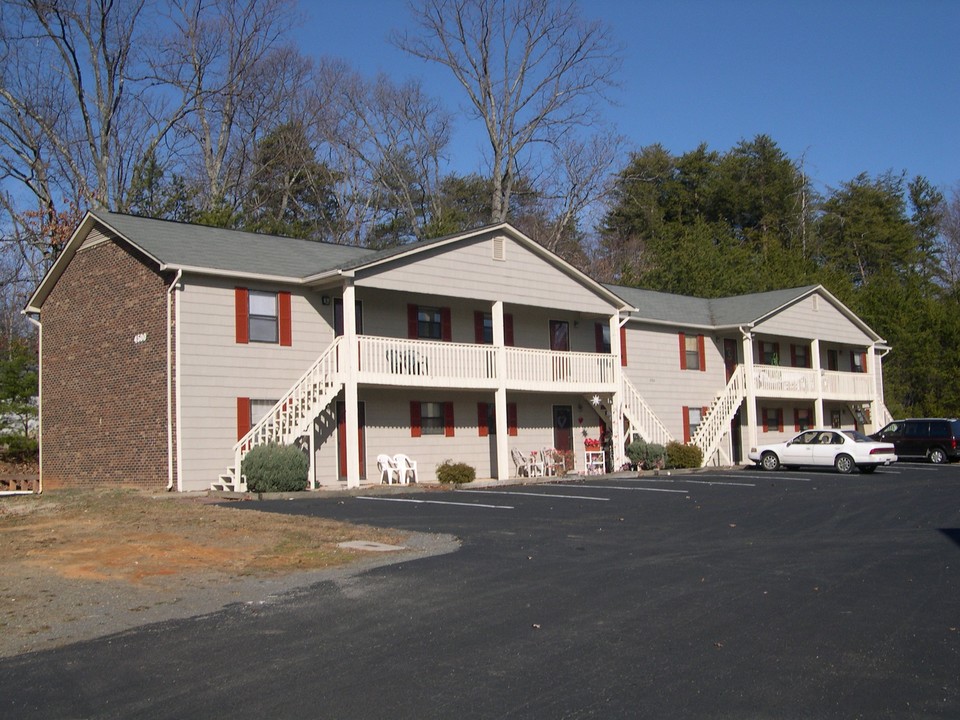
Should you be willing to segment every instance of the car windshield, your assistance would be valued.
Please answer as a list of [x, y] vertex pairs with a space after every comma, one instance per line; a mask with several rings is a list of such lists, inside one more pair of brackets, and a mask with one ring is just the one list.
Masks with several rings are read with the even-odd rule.
[[852, 430], [844, 430], [842, 433], [856, 442], [860, 443], [865, 442], [876, 442], [858, 431]]

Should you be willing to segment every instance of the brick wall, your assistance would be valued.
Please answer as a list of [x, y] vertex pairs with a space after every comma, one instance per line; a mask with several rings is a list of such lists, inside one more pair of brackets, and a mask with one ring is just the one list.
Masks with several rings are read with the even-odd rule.
[[79, 250], [42, 307], [42, 474], [45, 488], [109, 485], [164, 489], [168, 479], [166, 361], [167, 281], [124, 245], [110, 241]]

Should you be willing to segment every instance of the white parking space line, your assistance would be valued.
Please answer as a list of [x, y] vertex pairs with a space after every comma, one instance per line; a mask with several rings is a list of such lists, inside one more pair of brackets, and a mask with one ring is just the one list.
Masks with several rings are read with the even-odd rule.
[[766, 480], [768, 479], [781, 481], [811, 482], [812, 478], [794, 477], [773, 472], [766, 472], [755, 475], [748, 475], [752, 479], [759, 479]]
[[545, 493], [535, 493], [504, 491], [482, 490], [458, 490], [455, 492], [464, 493], [493, 494], [498, 495], [505, 495], [526, 496], [542, 498], [577, 499], [581, 500], [602, 501], [609, 501], [611, 498], [584, 496], [562, 495], [544, 492]]
[[605, 486], [584, 485], [576, 487], [582, 487], [590, 489], [620, 490], [625, 491], [642, 491], [655, 492], [676, 493], [685, 494], [687, 491], [660, 488], [642, 487]]
[[729, 486], [752, 487], [756, 487], [755, 483], [732, 482], [726, 481], [715, 481], [697, 480], [678, 479], [670, 482], [681, 483], [685, 483], [709, 485]]
[[404, 498], [394, 498], [370, 496], [359, 496], [355, 499], [364, 500], [390, 502], [400, 502], [421, 504], [449, 505], [476, 508], [503, 509], [515, 509], [514, 506], [494, 505], [475, 503], [464, 503], [448, 501], [423, 500]]

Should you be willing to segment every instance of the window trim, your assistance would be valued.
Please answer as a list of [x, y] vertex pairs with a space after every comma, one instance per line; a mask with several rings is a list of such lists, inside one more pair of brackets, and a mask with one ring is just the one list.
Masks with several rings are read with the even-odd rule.
[[[410, 400], [410, 425], [411, 437], [421, 437], [425, 435], [435, 436], [454, 437], [455, 433], [454, 406], [453, 402], [427, 401]], [[440, 406], [442, 423], [440, 432], [424, 432], [423, 423], [423, 405], [434, 404]]]
[[[282, 347], [292, 346], [292, 294], [288, 291], [251, 290], [245, 287], [235, 287], [235, 340], [237, 344], [246, 344], [255, 343], [267, 345], [278, 345]], [[250, 325], [252, 319], [263, 318], [273, 318], [273, 316], [254, 315], [250, 311], [251, 292], [263, 294], [273, 294], [276, 299], [277, 313], [275, 319], [277, 331], [275, 340], [256, 340], [251, 338]]]
[[680, 370], [698, 370], [702, 372], [706, 372], [705, 351], [705, 336], [701, 334], [696, 335], [696, 353], [698, 360], [699, 368], [693, 368], [689, 367], [688, 359], [687, 340], [687, 334], [683, 332], [678, 333], [680, 356]]

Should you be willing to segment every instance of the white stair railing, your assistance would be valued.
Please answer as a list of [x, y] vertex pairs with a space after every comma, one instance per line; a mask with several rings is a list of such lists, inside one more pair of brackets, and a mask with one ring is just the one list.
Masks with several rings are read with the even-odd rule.
[[282, 445], [289, 444], [310, 430], [310, 424], [317, 414], [335, 398], [342, 384], [339, 378], [339, 347], [342, 341], [338, 336], [277, 403], [234, 446], [235, 463], [232, 469], [235, 489], [241, 489], [243, 484], [241, 470], [243, 457], [255, 447], [273, 442]]
[[728, 430], [731, 422], [746, 395], [744, 372], [742, 366], [737, 366], [726, 386], [714, 402], [706, 415], [702, 420], [690, 441], [703, 450], [703, 466], [718, 451], [721, 440]]
[[621, 389], [623, 414], [630, 423], [630, 432], [639, 434], [648, 443], [657, 444], [665, 446], [674, 439], [668, 430], [642, 397], [639, 392], [626, 376], [622, 375]]

